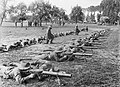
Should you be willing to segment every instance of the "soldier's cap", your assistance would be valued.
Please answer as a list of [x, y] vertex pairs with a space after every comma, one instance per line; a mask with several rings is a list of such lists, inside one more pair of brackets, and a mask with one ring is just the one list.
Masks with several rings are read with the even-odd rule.
[[56, 53], [60, 53], [64, 51], [64, 47], [61, 46], [57, 48], [54, 52]]
[[30, 63], [28, 62], [26, 63], [22, 62], [20, 63], [21, 65], [19, 67], [20, 70], [25, 70], [30, 69]]
[[78, 25], [74, 26], [77, 27], [78, 27]]
[[3, 44], [2, 44], [2, 46], [8, 46]]
[[51, 25], [47, 27], [50, 29], [52, 29], [52, 25]]
[[74, 38], [72, 38], [72, 40], [77, 40]]
[[77, 42], [81, 42], [82, 39], [81, 38], [76, 40]]

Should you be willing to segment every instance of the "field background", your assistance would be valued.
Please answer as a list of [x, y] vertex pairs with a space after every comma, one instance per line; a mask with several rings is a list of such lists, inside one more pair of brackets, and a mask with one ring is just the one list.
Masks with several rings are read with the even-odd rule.
[[[81, 32], [78, 36], [74, 35], [67, 36], [63, 37], [56, 38], [53, 42], [55, 44], [38, 44], [27, 47], [21, 49], [3, 53], [0, 53], [0, 63], [16, 62], [20, 62], [18, 60], [22, 58], [30, 58], [35, 59], [38, 55], [33, 53], [38, 53], [42, 50], [44, 49], [48, 49], [49, 47], [53, 47], [52, 48], [60, 46], [69, 42], [73, 38], [82, 38], [86, 37], [94, 31], [103, 30], [101, 29], [106, 29], [111, 28], [109, 29], [113, 30], [109, 36], [106, 37], [108, 38], [104, 41], [102, 43], [105, 48], [104, 49], [100, 49], [90, 50], [90, 52], [93, 52], [93, 56], [91, 57], [86, 57], [82, 56], [78, 58], [73, 61], [57, 62], [52, 62], [53, 65], [68, 73], [72, 74], [74, 76], [71, 78], [60, 78], [61, 80], [61, 84], [66, 84], [63, 86], [59, 86], [56, 78], [50, 77], [52, 78], [48, 78], [42, 81], [32, 81], [25, 85], [24, 84], [20, 85], [20, 84], [14, 82], [14, 80], [7, 80], [1, 79], [0, 82], [0, 87], [120, 87], [120, 81], [119, 83], [120, 78], [119, 75], [120, 71], [119, 66], [120, 65], [119, 62], [120, 58], [119, 53], [120, 48], [119, 47], [120, 41], [119, 37], [120, 33], [120, 27], [118, 26], [100, 26], [96, 24], [78, 24], [80, 29], [86, 26], [90, 27], [89, 28], [89, 32]], [[44, 36], [48, 25], [43, 24], [43, 27], [27, 27], [26, 24], [25, 23], [25, 27], [21, 28], [20, 26], [16, 28], [16, 27], [12, 26], [15, 24], [9, 23], [3, 23], [3, 25], [4, 26], [0, 27], [0, 39], [1, 39], [0, 43], [3, 44], [10, 44], [17, 41], [21, 39], [30, 38], [37, 38], [40, 36]], [[75, 29], [75, 25], [77, 24], [67, 24], [64, 26], [59, 26], [55, 24], [53, 26], [52, 32], [54, 33], [70, 31]]]
[[[51, 24], [47, 23], [49, 24], [47, 25], [45, 25], [44, 23], [42, 28], [40, 27], [27, 27], [26, 21], [25, 23], [24, 21], [24, 27], [21, 28], [19, 23], [18, 22], [18, 27], [14, 27], [14, 23], [8, 22], [4, 22], [2, 27], [0, 27], [0, 44], [8, 44], [8, 43], [10, 44], [17, 41], [21, 39], [29, 38], [33, 38], [36, 37], [34, 38], [41, 36], [45, 36], [46, 30], [48, 25], [49, 25]], [[52, 32], [55, 33], [61, 32], [70, 31], [75, 29], [75, 25], [77, 24], [67, 24], [64, 26], [60, 26], [56, 24], [55, 25], [54, 23]], [[117, 27], [115, 26], [99, 26], [95, 24], [78, 24], [80, 29], [81, 28], [82, 28], [86, 26], [89, 26], [89, 28], [91, 31], [94, 30], [99, 30], [109, 28], [113, 28], [113, 29]], [[27, 31], [26, 29], [27, 28]]]

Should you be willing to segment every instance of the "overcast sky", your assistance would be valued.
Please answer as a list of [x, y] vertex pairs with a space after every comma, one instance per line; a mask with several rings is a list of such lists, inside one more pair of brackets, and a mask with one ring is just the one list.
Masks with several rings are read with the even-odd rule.
[[[49, 1], [50, 4], [55, 5], [66, 10], [67, 15], [68, 14], [71, 12], [71, 8], [77, 5], [81, 6], [82, 8], [86, 8], [92, 5], [94, 5], [95, 6], [100, 4], [102, 0], [43, 0], [45, 1]], [[32, 2], [36, 0], [12, 0], [13, 3], [14, 1], [14, 5], [20, 2], [23, 2], [28, 5]]]

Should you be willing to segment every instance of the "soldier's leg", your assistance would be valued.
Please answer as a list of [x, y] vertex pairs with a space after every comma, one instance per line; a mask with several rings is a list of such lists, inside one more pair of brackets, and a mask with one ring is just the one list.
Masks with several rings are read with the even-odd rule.
[[50, 44], [54, 43], [53, 42], [52, 43], [53, 39], [50, 39]]
[[50, 43], [49, 42], [49, 39], [47, 39], [46, 44]]
[[67, 60], [68, 58], [66, 54], [64, 57], [63, 55], [63, 57], [56, 60], [58, 62], [63, 62]]
[[80, 46], [79, 51], [84, 52], [87, 50], [82, 47], [81, 48]]
[[52, 39], [51, 37], [50, 43], [53, 43], [54, 36]]
[[18, 74], [15, 78], [16, 82], [21, 83], [25, 83], [23, 82], [30, 80], [28, 79], [34, 78], [35, 74], [31, 74], [25, 77], [21, 77], [20, 73], [19, 76]]

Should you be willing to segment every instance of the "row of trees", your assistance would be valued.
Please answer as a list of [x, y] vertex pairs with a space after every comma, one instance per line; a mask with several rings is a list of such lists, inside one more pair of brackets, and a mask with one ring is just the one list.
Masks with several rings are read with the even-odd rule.
[[118, 20], [119, 20], [120, 16], [119, 18], [120, 6], [120, 0], [103, 0], [100, 5], [101, 9], [102, 9], [103, 13], [104, 16], [108, 16], [110, 20], [110, 23], [113, 24]]
[[[10, 14], [17, 14], [16, 19], [14, 16], [13, 19], [23, 21], [27, 19], [27, 20], [32, 21], [37, 21], [40, 25], [41, 27], [42, 25], [42, 21], [46, 21], [47, 23], [47, 21], [52, 22], [56, 20], [57, 20], [57, 21], [60, 25], [62, 20], [62, 22], [67, 20], [68, 22], [69, 18], [67, 14], [66, 16], [65, 10], [56, 6], [53, 6], [47, 2], [46, 2], [39, 0], [32, 3], [27, 7], [24, 3], [20, 3], [16, 6], [9, 6], [9, 10], [8, 8], [7, 5], [9, 1], [13, 1], [11, 0], [2, 0], [1, 2], [2, 10], [1, 23], [2, 25], [2, 22], [5, 17], [5, 13], [8, 12]], [[92, 13], [90, 17], [90, 20], [94, 21], [95, 19], [95, 12], [97, 11], [100, 13], [97, 16], [98, 23], [100, 21], [100, 17], [102, 16], [106, 16], [108, 17], [111, 24], [113, 24], [120, 18], [118, 14], [120, 13], [120, 0], [104, 0], [99, 4], [101, 5], [95, 6], [91, 6], [87, 8], [88, 11]], [[78, 6], [73, 7], [70, 14], [70, 20], [71, 20], [77, 23], [79, 21], [83, 22], [85, 17], [85, 16], [82, 10], [83, 10], [80, 6], [76, 5]], [[27, 12], [31, 12], [33, 14], [31, 18], [31, 16], [27, 16], [26, 14]]]
[[[60, 21], [58, 22], [64, 21], [69, 19], [68, 16], [67, 14], [66, 16], [65, 10], [61, 8], [56, 7], [58, 6], [53, 6], [47, 2], [42, 1], [38, 0], [38, 1], [33, 2], [27, 7], [24, 3], [20, 3], [16, 6], [9, 6], [9, 8], [5, 7], [5, 9], [3, 9], [4, 13], [2, 11], [2, 15], [4, 15], [2, 18], [2, 20], [4, 18], [5, 18], [5, 14], [6, 12], [10, 14], [11, 15], [17, 14], [16, 16], [12, 17], [14, 22], [15, 20], [19, 21], [23, 21], [22, 22], [27, 19], [27, 20], [31, 21], [35, 21], [39, 22], [40, 26], [42, 26], [42, 21], [47, 21], [45, 22], [49, 21], [52, 22], [56, 20]], [[28, 12], [32, 13], [32, 16], [26, 15]], [[2, 0], [4, 1], [8, 1], [10, 0]], [[7, 2], [6, 2], [6, 6], [7, 6]], [[2, 25], [3, 20], [1, 22]], [[4, 8], [3, 4], [2, 7]]]
[[[100, 17], [103, 16], [107, 16], [103, 18], [107, 18], [108, 17], [109, 18], [109, 22], [112, 24], [113, 24], [119, 20], [120, 20], [119, 18], [120, 18], [119, 14], [120, 12], [120, 0], [102, 0], [100, 4], [101, 5], [95, 6], [91, 6], [87, 8], [88, 11], [92, 13], [95, 13], [97, 11], [100, 13], [98, 14], [97, 15], [97, 21], [99, 22], [100, 21]], [[94, 20], [94, 17], [93, 18]]]
[[[4, 5], [1, 6], [5, 9], [2, 10], [4, 11], [2, 15], [3, 15], [2, 17], [1, 24], [2, 24], [4, 17], [5, 19], [5, 14], [6, 12], [10, 14], [11, 15], [11, 19], [14, 21], [22, 21], [22, 22], [27, 19], [27, 20], [31, 21], [35, 21], [39, 22], [39, 25], [42, 26], [42, 21], [47, 21], [45, 22], [49, 21], [52, 22], [56, 20], [57, 20], [57, 21], [61, 26], [61, 22], [66, 21], [72, 20], [72, 22], [76, 22], [77, 23], [79, 21], [83, 22], [84, 20], [85, 15], [84, 14], [82, 11], [82, 8], [79, 6], [78, 5], [72, 8], [72, 10], [69, 16], [70, 16], [70, 20], [67, 14], [66, 16], [65, 10], [56, 6], [53, 6], [47, 2], [42, 1], [40, 0], [33, 2], [27, 7], [24, 3], [20, 3], [16, 6], [12, 6], [14, 5], [7, 7], [8, 2], [13, 0], [2, 0], [7, 2], [3, 3]], [[26, 15], [27, 12], [30, 12], [34, 15], [30, 16]], [[15, 17], [14, 14], [17, 14]], [[4, 6], [5, 4], [6, 6], [6, 7]]]

